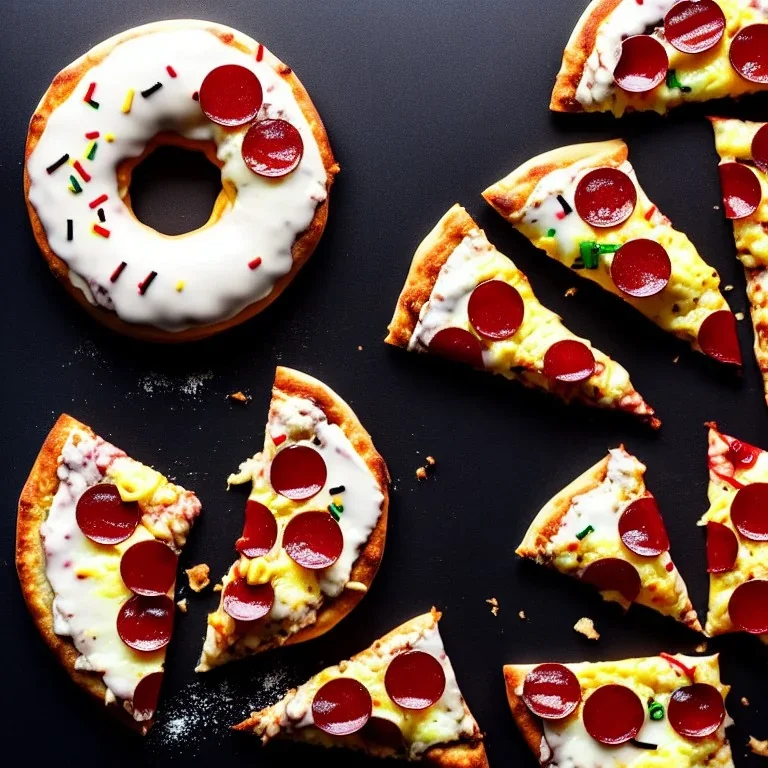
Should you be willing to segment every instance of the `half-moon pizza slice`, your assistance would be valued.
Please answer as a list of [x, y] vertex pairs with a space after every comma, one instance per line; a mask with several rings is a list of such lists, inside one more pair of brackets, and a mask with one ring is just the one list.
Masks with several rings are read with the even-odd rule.
[[461, 206], [455, 204], [442, 218], [416, 251], [385, 341], [412, 351], [429, 352], [515, 380], [527, 387], [544, 389], [568, 402], [574, 401], [600, 408], [620, 410], [635, 415], [655, 428], [661, 426], [653, 410], [635, 389], [626, 370], [619, 364], [565, 327], [560, 318], [538, 301], [525, 274], [509, 259], [494, 248], [484, 233]]
[[488, 203], [547, 255], [627, 302], [665, 330], [690, 343], [694, 348], [721, 362], [738, 365], [742, 364], [734, 316], [720, 291], [720, 279], [716, 270], [704, 261], [686, 235], [676, 230], [645, 194], [628, 159], [628, 146], [621, 140], [566, 146], [533, 158], [482, 193]]
[[670, 544], [666, 529], [654, 497], [646, 488], [644, 478], [646, 466], [622, 447], [610, 451], [604, 459], [581, 475], [547, 503], [537, 515], [516, 552], [519, 556], [532, 559], [597, 588], [605, 599], [618, 602], [626, 609], [634, 602], [652, 608], [685, 624], [695, 631], [702, 631], [684, 583], [669, 554]]
[[350, 407], [325, 384], [296, 370], [280, 367], [276, 371], [263, 450], [240, 466], [240, 471], [229, 478], [229, 484], [253, 483], [246, 507], [243, 534], [235, 544], [239, 557], [223, 579], [220, 606], [208, 616], [207, 633], [197, 671], [205, 671], [233, 660], [283, 645], [303, 642], [325, 633], [345, 617], [362, 599], [375, 576], [383, 554], [387, 523], [389, 474], [385, 463]]
[[661, 113], [684, 103], [731, 97], [768, 89], [768, 1], [759, 0], [593, 0], [580, 19], [567, 45], [552, 96], [550, 109], [560, 112], [609, 111], [618, 116], [631, 111], [652, 110]]
[[710, 424], [708, 441], [709, 486], [708, 491], [710, 507], [699, 524], [707, 527], [707, 556], [710, 579], [709, 608], [705, 631], [710, 636], [739, 631], [755, 635], [768, 645], [768, 452], [719, 432], [715, 424]]
[[134, 728], [144, 733], [150, 727], [160, 693], [165, 657], [174, 622], [174, 593], [178, 555], [202, 506], [194, 494], [168, 481], [162, 474], [134, 460], [70, 416], [62, 414], [47, 437], [20, 496], [17, 521], [16, 562], [24, 599], [42, 636], [72, 678], [81, 687]]
[[488, 762], [480, 730], [462, 695], [438, 628], [440, 613], [434, 610], [415, 618], [395, 629], [352, 658], [324, 670], [268, 708], [255, 713], [234, 728], [259, 736], [264, 744], [275, 738], [290, 739], [327, 747], [341, 747], [362, 751], [376, 757], [399, 757], [441, 768], [488, 768]]
[[546, 663], [535, 665], [508, 665], [503, 668], [508, 701], [515, 722], [540, 764], [557, 768], [701, 768], [734, 768], [726, 730], [732, 723], [724, 703], [731, 687], [721, 684], [718, 655], [695, 657], [662, 653], [658, 656], [592, 663]]

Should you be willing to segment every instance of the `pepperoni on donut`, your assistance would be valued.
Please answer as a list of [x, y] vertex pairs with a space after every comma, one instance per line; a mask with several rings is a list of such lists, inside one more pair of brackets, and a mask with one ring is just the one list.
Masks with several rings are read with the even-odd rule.
[[623, 40], [621, 53], [618, 63], [614, 71], [614, 79], [616, 83], [622, 90], [632, 93], [644, 93], [652, 90], [662, 83], [665, 79], [669, 66], [668, 56], [665, 48], [658, 40], [648, 35], [636, 35]]
[[228, 582], [222, 594], [222, 608], [228, 615], [237, 620], [244, 621], [255, 621], [264, 617], [269, 614], [274, 603], [274, 591], [271, 583], [250, 585], [245, 578], [234, 578]]
[[136, 594], [148, 596], [164, 595], [170, 590], [174, 583], [178, 564], [178, 557], [168, 545], [153, 539], [138, 542], [134, 544], [123, 554], [120, 564], [120, 573], [126, 587]]
[[293, 517], [286, 526], [283, 537], [283, 547], [291, 559], [302, 567], [313, 570], [327, 568], [334, 564], [342, 554], [344, 543], [343, 535], [339, 525], [330, 514], [324, 511], [308, 511]]
[[273, 547], [277, 539], [278, 531], [277, 521], [272, 513], [266, 506], [255, 500], [249, 499], [246, 504], [243, 534], [236, 542], [237, 551], [249, 558], [256, 558], [267, 554]]
[[502, 340], [513, 336], [522, 324], [524, 316], [524, 302], [516, 288], [500, 280], [490, 280], [480, 284], [475, 288], [470, 296], [468, 304], [468, 313], [470, 322], [479, 335], [491, 340]]
[[598, 742], [608, 745], [617, 745], [622, 744], [636, 737], [645, 721], [645, 709], [638, 695], [628, 687], [617, 684], [608, 684], [596, 689], [585, 701], [582, 714], [585, 729]]
[[116, 624], [118, 634], [124, 643], [132, 649], [143, 652], [152, 652], [162, 649], [169, 643], [172, 634], [174, 617], [174, 604], [171, 598], [166, 595], [152, 596], [135, 595], [124, 603], [119, 612]]
[[670, 544], [667, 532], [656, 502], [652, 496], [647, 496], [634, 501], [626, 507], [619, 520], [619, 532], [623, 543], [631, 551], [640, 556], [647, 557], [657, 556], [669, 550]]
[[433, 336], [428, 346], [430, 352], [442, 357], [477, 368], [484, 368], [483, 349], [479, 340], [470, 332], [460, 328], [449, 327], [440, 330]]
[[239, 65], [229, 64], [215, 68], [207, 74], [199, 90], [199, 102], [202, 110], [208, 119], [217, 124], [229, 127], [241, 126], [250, 122], [256, 117], [263, 102], [262, 87], [258, 78], [252, 71]]
[[595, 374], [595, 360], [592, 351], [582, 342], [575, 340], [562, 340], [551, 345], [545, 354], [543, 364], [543, 372], [545, 376], [559, 381], [571, 383], [583, 381]]
[[409, 710], [423, 710], [437, 703], [442, 696], [445, 688], [446, 680], [443, 667], [436, 657], [423, 651], [411, 650], [399, 654], [388, 665], [385, 676], [385, 687], [389, 696], [399, 707]]
[[304, 149], [303, 141], [300, 132], [290, 123], [281, 119], [265, 119], [255, 122], [248, 130], [242, 142], [242, 156], [249, 169], [260, 176], [272, 178], [285, 176], [297, 168], [302, 158]]
[[526, 675], [523, 686], [522, 698], [530, 710], [536, 715], [544, 719], [561, 719], [571, 714], [578, 706], [581, 701], [582, 695], [580, 683], [574, 673], [563, 665], [554, 663], [546, 663], [536, 667]]
[[638, 298], [650, 297], [659, 293], [666, 287], [671, 276], [672, 266], [668, 253], [662, 245], [650, 239], [637, 239], [625, 243], [614, 255], [610, 269], [611, 278], [619, 290], [630, 296]]
[[742, 365], [742, 358], [737, 334], [735, 317], [730, 310], [720, 310], [707, 316], [700, 328], [698, 334], [698, 344], [703, 352], [719, 362], [736, 365]]
[[372, 699], [366, 687], [358, 681], [351, 678], [342, 677], [333, 679], [323, 685], [314, 696], [312, 703], [312, 715], [315, 726], [332, 736], [346, 736], [361, 730], [367, 724], [372, 712]]
[[602, 167], [588, 172], [578, 183], [575, 195], [575, 206], [580, 217], [587, 223], [593, 226], [602, 228], [618, 226], [631, 217], [637, 202], [637, 190], [631, 178], [618, 168]]
[[725, 16], [719, 5], [713, 0], [682, 0], [674, 5], [666, 15], [664, 25], [664, 35], [667, 41], [678, 50], [684, 53], [694, 54], [703, 52], [716, 46], [722, 38], [726, 24]]
[[723, 202], [726, 218], [736, 220], [751, 216], [760, 205], [762, 198], [762, 190], [759, 180], [752, 169], [747, 166], [737, 162], [720, 163], [719, 170]]
[[327, 467], [321, 454], [312, 447], [305, 445], [291, 445], [278, 452], [273, 459], [270, 469], [270, 482], [274, 490], [281, 495], [294, 501], [306, 500], [316, 495], [325, 485], [327, 478]]
[[730, 512], [732, 522], [742, 536], [747, 539], [754, 541], [768, 541], [768, 483], [753, 483], [738, 490], [732, 502]]
[[756, 166], [765, 173], [768, 173], [768, 124], [761, 127], [756, 133], [751, 144], [751, 152], [752, 158]]
[[722, 695], [714, 686], [703, 682], [677, 688], [672, 694], [667, 707], [669, 722], [673, 729], [680, 735], [686, 738], [697, 739], [704, 738], [711, 735], [717, 731], [725, 720], [726, 713]]
[[737, 537], [729, 527], [717, 522], [709, 521], [707, 525], [707, 538], [706, 545], [708, 573], [724, 573], [732, 570], [737, 559], [739, 546]]
[[630, 562], [617, 558], [605, 558], [593, 562], [585, 568], [580, 577], [582, 581], [595, 587], [600, 591], [617, 591], [629, 602], [634, 601], [639, 595], [641, 588], [641, 579], [637, 570]]
[[750, 25], [743, 28], [738, 32], [731, 43], [730, 52], [730, 60], [733, 67], [744, 79], [756, 83], [763, 84], [768, 83], [768, 23]]
[[141, 721], [145, 721], [152, 718], [157, 708], [163, 680], [163, 672], [156, 672], [145, 676], [139, 682], [134, 690], [132, 703], [134, 719]]
[[404, 740], [402, 732], [396, 723], [386, 718], [372, 715], [366, 724], [363, 731], [363, 738], [378, 745], [398, 750], [403, 746]]
[[126, 540], [133, 534], [139, 524], [140, 512], [137, 502], [123, 502], [116, 485], [107, 483], [100, 483], [87, 489], [81, 496], [76, 505], [76, 519], [79, 527], [86, 537], [99, 544], [116, 544]]
[[761, 634], [768, 633], [768, 580], [754, 579], [738, 586], [731, 595], [729, 602], [728, 612], [731, 620], [736, 627], [751, 634]]

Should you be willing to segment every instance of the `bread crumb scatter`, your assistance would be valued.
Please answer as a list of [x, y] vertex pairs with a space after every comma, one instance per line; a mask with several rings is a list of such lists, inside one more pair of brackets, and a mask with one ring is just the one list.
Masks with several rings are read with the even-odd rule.
[[518, 618], [519, 616], [520, 620], [525, 621], [528, 619], [524, 610], [520, 610], [518, 613]]
[[358, 345], [357, 350], [359, 351], [363, 351], [363, 349], [364, 349], [362, 345]]
[[189, 587], [195, 592], [199, 593], [210, 584], [210, 577], [209, 579], [210, 570], [208, 564], [202, 563], [185, 570], [186, 573], [189, 580]]
[[593, 620], [587, 617], [581, 617], [576, 623], [573, 628], [577, 633], [581, 634], [590, 640], [599, 640], [600, 636], [599, 632], [595, 629]]
[[576, 295], [578, 291], [578, 287], [571, 287], [566, 290], [566, 291], [564, 295], [566, 297], [572, 297]]
[[768, 757], [768, 740], [759, 740], [752, 736], [750, 736], [748, 744], [752, 752], [757, 755], [764, 757]]
[[221, 584], [215, 584], [213, 588], [213, 592], [221, 592], [223, 589], [223, 585]]
[[707, 651], [708, 647], [708, 641], [705, 641], [696, 646], [695, 651], [698, 653], [703, 653]]
[[679, 362], [680, 356], [678, 355], [673, 359], [673, 363], [676, 364]]
[[416, 471], [416, 477], [419, 481], [423, 481], [427, 479], [427, 470], [423, 467], [419, 467]]
[[740, 702], [744, 707], [748, 707], [750, 706], [750, 702], [747, 697], [742, 697], [740, 701]]
[[187, 613], [188, 607], [187, 599], [185, 597], [184, 599], [177, 601], [177, 606], [181, 613]]
[[245, 405], [247, 405], [250, 399], [250, 397], [241, 391], [237, 391], [227, 395], [227, 399], [231, 401]]
[[429, 475], [432, 472], [436, 465], [436, 459], [430, 455], [426, 457], [424, 466], [420, 467], [416, 470], [416, 475], [417, 479], [421, 481], [426, 480]]
[[497, 598], [493, 597], [485, 601], [491, 606], [491, 612], [494, 617], [498, 615], [499, 611], [499, 604]]
[[734, 315], [737, 320], [740, 321], [744, 320], [745, 316], [743, 312], [736, 312], [735, 315]]
[[729, 285], [724, 286], [724, 291], [729, 292], [733, 290], [734, 288], [734, 286], [729, 284]]

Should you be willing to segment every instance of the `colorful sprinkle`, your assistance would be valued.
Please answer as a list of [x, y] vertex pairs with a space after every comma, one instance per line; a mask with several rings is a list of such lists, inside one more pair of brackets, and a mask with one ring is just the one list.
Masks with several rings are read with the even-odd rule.
[[649, 209], [644, 216], [645, 220], [650, 221], [654, 214], [656, 213], [657, 209], [655, 205], [652, 205]]
[[114, 142], [115, 138], [114, 134], [110, 133], [106, 133], [104, 139], [109, 143], [110, 143]]
[[78, 194], [82, 192], [82, 188], [78, 181], [74, 175], [70, 175], [69, 179], [70, 183], [69, 189], [74, 193]]
[[84, 155], [84, 159], [90, 160], [94, 160], [96, 153], [98, 145], [97, 141], [91, 141], [87, 147]]
[[149, 88], [141, 91], [141, 96], [144, 98], [148, 98], [163, 87], [162, 82], [157, 82]]
[[649, 702], [648, 707], [649, 715], [651, 720], [658, 721], [662, 720], [664, 718], [665, 712], [664, 706], [660, 703], [652, 699]]
[[93, 232], [105, 238], [109, 238], [110, 234], [110, 230], [103, 227], [98, 224], [93, 224], [92, 229]]
[[138, 286], [139, 294], [144, 295], [154, 280], [157, 276], [157, 272], [151, 271]]
[[261, 257], [257, 257], [248, 263], [248, 265], [249, 269], [254, 270], [260, 266], [262, 262], [262, 258]]
[[89, 182], [91, 180], [91, 176], [82, 166], [79, 161], [74, 161], [72, 165], [74, 169], [75, 169], [85, 182]]
[[691, 87], [682, 85], [677, 76], [676, 70], [672, 69], [667, 71], [666, 80], [666, 84], [669, 89], [678, 89], [684, 93], [688, 93], [692, 91]]
[[563, 209], [563, 213], [568, 216], [573, 210], [569, 203], [565, 199], [562, 195], [557, 195], [557, 199]]
[[345, 492], [345, 486], [341, 485], [329, 489], [329, 492], [332, 496], [340, 494]]
[[123, 261], [117, 267], [112, 274], [110, 278], [110, 282], [115, 283], [122, 273], [126, 267], [127, 263]]
[[93, 200], [89, 204], [89, 208], [93, 210], [97, 208], [101, 205], [108, 200], [108, 195], [103, 194]]
[[551, 238], [555, 237], [556, 233], [556, 229], [552, 228], [547, 231], [547, 235], [545, 235], [549, 238]]
[[170, 65], [168, 65], [167, 67], [166, 65], [166, 70], [170, 77], [172, 78], [176, 78], [177, 74], [174, 68]]
[[279, 446], [280, 445], [286, 440], [287, 436], [284, 434], [276, 436], [275, 435], [272, 439], [275, 446]]
[[339, 522], [341, 515], [344, 511], [343, 505], [339, 505], [335, 503], [331, 503], [328, 507], [328, 510], [333, 518], [337, 522]]
[[88, 104], [95, 109], [98, 109], [100, 105], [93, 98], [96, 88], [96, 82], [90, 83], [83, 101]]
[[186, 284], [184, 280], [179, 280], [176, 284], [174, 289], [178, 292], [182, 292], [184, 289]]
[[93, 131], [85, 134], [85, 138], [89, 140], [91, 140], [98, 139], [100, 135], [99, 131]]
[[593, 533], [595, 529], [592, 525], [589, 525], [581, 531], [576, 534], [576, 538], [579, 540], [582, 540], [591, 533]]
[[98, 217], [100, 221], [102, 223], [106, 221], [106, 215], [103, 208], [99, 208], [97, 212]]
[[67, 219], [67, 241], [73, 241], [73, 235], [74, 223], [72, 219]]
[[127, 114], [131, 112], [134, 97], [135, 93], [135, 89], [129, 89], [124, 99], [123, 103], [121, 107], [121, 113]]
[[63, 154], [59, 159], [49, 166], [48, 166], [46, 170], [49, 175], [54, 172], [63, 165], [68, 162], [69, 158], [69, 154]]
[[658, 749], [658, 745], [653, 744], [648, 742], [644, 742], [634, 738], [629, 741], [632, 745], [639, 749], [650, 750], [654, 750]]
[[264, 46], [261, 44], [259, 44], [257, 49], [256, 56], [256, 61], [259, 62], [263, 60], [264, 54]]
[[614, 253], [620, 248], [620, 245], [614, 244], [599, 244], [594, 241], [583, 241], [579, 243], [580, 255], [584, 265], [588, 269], [597, 269], [599, 265], [599, 256], [603, 254]]

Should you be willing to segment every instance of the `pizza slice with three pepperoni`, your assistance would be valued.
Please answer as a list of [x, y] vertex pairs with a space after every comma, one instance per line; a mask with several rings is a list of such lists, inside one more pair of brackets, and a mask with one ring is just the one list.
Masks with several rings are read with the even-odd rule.
[[353, 411], [337, 394], [320, 381], [295, 370], [279, 367], [276, 372], [263, 450], [242, 464], [239, 472], [229, 478], [229, 484], [253, 483], [246, 507], [243, 534], [236, 542], [237, 559], [223, 579], [220, 604], [208, 618], [207, 634], [197, 671], [205, 671], [233, 660], [283, 645], [303, 642], [329, 631], [359, 603], [371, 584], [383, 555], [387, 523], [389, 474], [385, 463]]
[[725, 729], [732, 724], [724, 705], [730, 687], [721, 684], [718, 655], [695, 657], [662, 653], [658, 656], [592, 663], [506, 665], [503, 670], [508, 700], [514, 720], [530, 748], [541, 764], [554, 767], [663, 766], [678, 768], [733, 768], [734, 764]]
[[710, 507], [699, 523], [707, 527], [707, 556], [710, 579], [709, 608], [705, 631], [710, 636], [733, 632], [745, 632], [759, 637], [764, 643], [768, 643], [768, 452], [720, 432], [715, 424], [710, 424], [708, 443], [709, 487], [708, 492]]
[[455, 204], [442, 218], [416, 251], [385, 340], [389, 344], [420, 352], [428, 352], [504, 376], [528, 387], [546, 390], [568, 402], [575, 401], [596, 407], [628, 412], [657, 428], [661, 425], [652, 409], [635, 389], [626, 370], [619, 364], [565, 327], [560, 318], [538, 301], [525, 274], [491, 244], [484, 233], [461, 206]]
[[628, 146], [621, 140], [566, 146], [533, 158], [483, 192], [484, 199], [547, 255], [620, 297], [665, 330], [690, 343], [696, 349], [722, 363], [740, 365], [742, 360], [736, 330], [736, 320], [721, 292], [718, 272], [704, 261], [686, 235], [676, 230], [645, 194], [628, 159]]
[[297, 740], [327, 747], [343, 747], [362, 751], [377, 757], [398, 757], [442, 768], [488, 768], [488, 762], [480, 730], [462, 695], [438, 628], [440, 613], [434, 610], [412, 619], [373, 643], [369, 648], [336, 666], [325, 669], [266, 709], [254, 713], [235, 729], [259, 736], [264, 744], [276, 738]]
[[151, 724], [160, 693], [167, 645], [171, 638], [175, 613], [174, 594], [178, 557], [201, 506], [194, 494], [168, 481], [162, 474], [134, 460], [70, 416], [61, 415], [46, 439], [22, 492], [18, 505], [16, 562], [23, 595], [37, 627], [72, 679], [124, 721], [144, 734]]
[[634, 602], [652, 608], [685, 624], [695, 631], [702, 631], [686, 587], [669, 554], [670, 544], [666, 529], [655, 499], [645, 486], [644, 475], [647, 467], [622, 447], [611, 450], [605, 458], [580, 476], [548, 502], [537, 515], [516, 552], [521, 556], [551, 567], [597, 588], [605, 599], [615, 601], [627, 608]]

